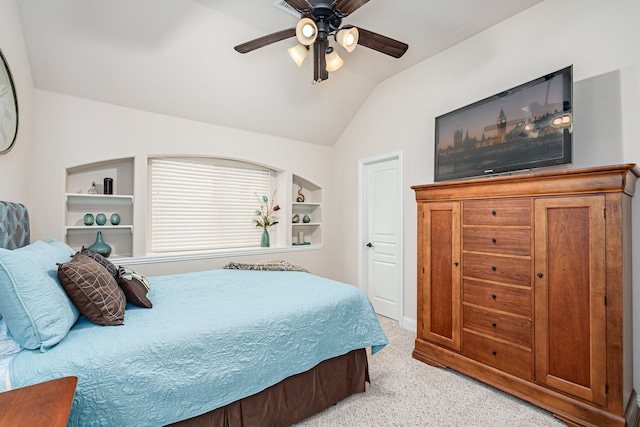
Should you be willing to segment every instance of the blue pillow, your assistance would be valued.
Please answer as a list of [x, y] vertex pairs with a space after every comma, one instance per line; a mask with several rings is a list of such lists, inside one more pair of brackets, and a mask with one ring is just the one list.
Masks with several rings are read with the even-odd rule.
[[[20, 345], [15, 341], [8, 331], [7, 327], [5, 322], [0, 318], [0, 361], [7, 358], [12, 355], [20, 351], [21, 349]], [[4, 383], [2, 375], [0, 376], [0, 384]]]
[[74, 254], [74, 251], [65, 243], [52, 238], [48, 238], [47, 245], [55, 251], [56, 257], [64, 260], [61, 262], [66, 262], [70, 261]]
[[79, 312], [66, 294], [57, 277], [57, 264], [69, 261], [74, 252], [69, 246], [62, 242], [51, 239], [46, 243], [39, 241], [27, 246], [14, 250], [0, 249], [0, 312], [9, 330], [17, 342], [24, 348], [46, 350], [52, 347], [64, 338], [79, 316]]

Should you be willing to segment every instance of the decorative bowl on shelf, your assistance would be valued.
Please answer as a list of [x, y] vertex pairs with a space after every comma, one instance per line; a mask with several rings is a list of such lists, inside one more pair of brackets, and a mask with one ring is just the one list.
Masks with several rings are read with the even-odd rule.
[[100, 213], [96, 215], [96, 221], [97, 225], [101, 226], [105, 224], [107, 220], [106, 215], [102, 213]]
[[113, 213], [110, 217], [110, 223], [113, 225], [119, 225], [121, 220], [121, 218], [119, 214], [117, 213]]
[[94, 218], [93, 214], [89, 213], [88, 213], [84, 215], [83, 220], [84, 225], [89, 226], [93, 225], [94, 223]]

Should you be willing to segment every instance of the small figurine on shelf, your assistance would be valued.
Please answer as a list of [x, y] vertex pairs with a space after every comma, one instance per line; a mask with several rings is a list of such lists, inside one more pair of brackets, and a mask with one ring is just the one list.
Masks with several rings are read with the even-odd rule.
[[302, 193], [302, 188], [303, 188], [301, 184], [299, 182], [298, 184], [299, 188], [298, 193], [299, 196], [297, 197], [296, 201], [300, 203], [302, 203], [305, 201], [305, 197]]
[[302, 219], [303, 223], [309, 223], [311, 220], [309, 216], [310, 215], [305, 214]]
[[87, 192], [89, 194], [98, 194], [97, 186], [96, 185], [95, 181], [93, 181], [91, 187]]
[[298, 223], [300, 222], [300, 218], [299, 214], [295, 213], [297, 214], [293, 215], [292, 219], [292, 223]]

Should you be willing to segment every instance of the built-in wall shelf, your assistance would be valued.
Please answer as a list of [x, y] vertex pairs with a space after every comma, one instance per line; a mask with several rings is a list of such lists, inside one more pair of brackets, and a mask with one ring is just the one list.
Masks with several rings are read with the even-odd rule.
[[130, 233], [133, 233], [133, 225], [107, 225], [99, 226], [94, 224], [90, 226], [65, 226], [65, 235], [68, 235], [71, 231], [71, 233], [80, 232], [93, 232], [104, 230], [127, 231]]
[[[133, 189], [134, 163], [133, 158], [111, 160], [84, 165], [67, 169], [66, 191], [64, 195], [65, 207], [65, 219], [64, 230], [66, 242], [75, 250], [91, 246], [96, 240], [97, 232], [102, 232], [103, 241], [113, 248], [110, 258], [132, 257], [133, 247], [133, 214], [134, 200]], [[112, 194], [104, 194], [103, 180], [108, 177], [113, 179]], [[95, 222], [95, 218], [102, 213], [107, 217], [105, 225], [99, 225]], [[94, 223], [88, 226], [83, 223], [85, 214], [92, 214], [94, 218]], [[120, 222], [117, 226], [110, 223], [110, 216], [115, 213], [120, 216]], [[98, 193], [91, 192], [93, 182]]]
[[113, 205], [133, 205], [133, 195], [116, 195], [94, 194], [66, 193], [65, 196], [66, 203], [74, 205], [79, 204]]
[[[292, 175], [292, 200], [291, 209], [292, 213], [291, 226], [291, 244], [299, 248], [310, 245], [310, 246], [322, 244], [322, 188], [299, 176]], [[311, 221], [304, 224], [303, 219], [306, 214]], [[297, 214], [299, 222], [294, 223], [293, 218]], [[302, 237], [303, 242], [299, 241]]]
[[297, 208], [303, 208], [307, 207], [310, 209], [314, 209], [321, 206], [321, 204], [319, 203], [307, 203], [301, 202], [303, 203], [297, 202], [293, 202], [292, 205]]

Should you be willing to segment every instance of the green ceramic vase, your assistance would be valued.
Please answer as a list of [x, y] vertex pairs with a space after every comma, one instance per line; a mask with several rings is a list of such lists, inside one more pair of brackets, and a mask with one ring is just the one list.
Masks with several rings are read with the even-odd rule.
[[106, 215], [102, 213], [98, 213], [95, 218], [96, 222], [97, 225], [101, 226], [105, 224], [107, 220]]
[[121, 220], [121, 218], [119, 214], [117, 213], [113, 213], [110, 217], [110, 223], [113, 225], [119, 225]]
[[264, 228], [263, 231], [261, 241], [261, 247], [270, 247], [270, 237], [267, 228]]
[[106, 244], [103, 240], [101, 231], [98, 230], [96, 240], [88, 249], [89, 249], [101, 255], [106, 258], [111, 254], [112, 247]]
[[83, 222], [86, 226], [90, 226], [93, 225], [94, 221], [94, 215], [90, 213], [86, 213], [83, 218]]

